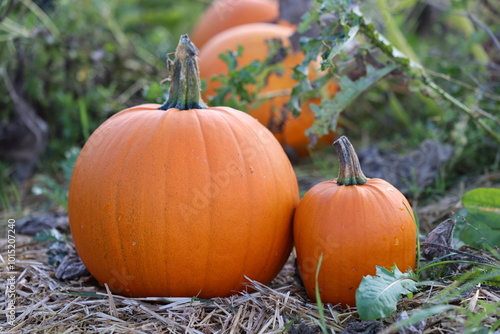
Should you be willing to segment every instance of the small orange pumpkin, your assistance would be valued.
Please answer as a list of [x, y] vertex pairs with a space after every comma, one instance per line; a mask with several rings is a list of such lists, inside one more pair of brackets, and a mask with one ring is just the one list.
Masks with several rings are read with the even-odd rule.
[[340, 169], [338, 178], [317, 184], [307, 192], [300, 202], [294, 218], [294, 237], [299, 271], [308, 295], [311, 299], [315, 300], [315, 275], [320, 255], [324, 254], [318, 278], [319, 290], [322, 302], [355, 306], [355, 293], [364, 275], [375, 275], [376, 266], [391, 267], [396, 264], [400, 270], [405, 271], [415, 266], [416, 256], [416, 228], [411, 207], [404, 195], [383, 179], [367, 179], [362, 173], [356, 153], [346, 137], [341, 137], [334, 144], [339, 155]]
[[279, 15], [278, 1], [270, 0], [215, 0], [202, 15], [196, 24], [191, 34], [191, 38], [194, 44], [200, 48], [212, 37], [223, 31], [236, 26], [250, 23], [267, 22], [271, 22], [277, 19]]
[[202, 298], [231, 295], [245, 288], [246, 277], [268, 284], [278, 273], [291, 252], [293, 212], [298, 202], [298, 186], [292, 166], [282, 148], [271, 133], [255, 119], [243, 112], [227, 107], [207, 108], [200, 97], [196, 46], [183, 34], [177, 49], [169, 98], [165, 105], [145, 104], [121, 111], [102, 124], [92, 135], [82, 150], [75, 165], [69, 188], [69, 219], [76, 248], [83, 262], [93, 276], [102, 284], [106, 283], [114, 293], [137, 297], [154, 296], [198, 296]]
[[[285, 26], [265, 23], [254, 23], [231, 28], [213, 37], [200, 51], [200, 77], [207, 79], [207, 88], [204, 95], [209, 96], [214, 94], [220, 83], [210, 80], [213, 76], [227, 73], [227, 65], [217, 56], [230, 50], [235, 51], [240, 44], [244, 49], [242, 56], [238, 58], [239, 66], [245, 66], [256, 60], [264, 61], [268, 54], [267, 39], [281, 39], [284, 47], [290, 47], [289, 37], [294, 33], [294, 28]], [[260, 94], [270, 96], [256, 107], [246, 111], [256, 118], [263, 124], [271, 128], [274, 120], [275, 115], [282, 115], [282, 110], [288, 101], [292, 88], [297, 82], [292, 76], [293, 68], [304, 60], [304, 55], [299, 52], [294, 52], [287, 55], [283, 61], [283, 75], [272, 74], [268, 79], [265, 86], [260, 90]], [[273, 132], [282, 145], [286, 148], [291, 148], [299, 157], [308, 155], [309, 140], [304, 132], [313, 124], [314, 116], [309, 104], [319, 104], [319, 98], [303, 102], [301, 115], [295, 118], [290, 111], [284, 115], [285, 120], [281, 127]], [[333, 135], [327, 135], [320, 138], [319, 142], [324, 144], [333, 142]], [[317, 67], [311, 66], [310, 71], [310, 77], [314, 78], [318, 75], [319, 65]], [[334, 94], [339, 88], [333, 80], [329, 88], [329, 94]]]

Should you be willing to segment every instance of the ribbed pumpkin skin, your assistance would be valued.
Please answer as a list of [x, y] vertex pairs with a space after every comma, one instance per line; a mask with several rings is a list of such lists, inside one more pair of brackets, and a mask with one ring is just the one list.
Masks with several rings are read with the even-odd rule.
[[113, 292], [136, 297], [155, 296], [197, 296], [204, 298], [227, 296], [244, 289], [245, 276], [267, 284], [277, 275], [290, 253], [292, 245], [292, 218], [298, 199], [298, 188], [294, 172], [284, 152], [271, 133], [250, 116], [231, 108], [224, 107], [184, 110], [157, 110], [159, 105], [147, 104], [125, 110], [111, 117], [94, 132], [82, 150], [74, 168], [69, 191], [69, 217], [72, 233], [77, 251], [90, 273], [102, 284], [107, 283]]
[[322, 302], [355, 306], [355, 293], [364, 275], [375, 275], [375, 266], [392, 267], [395, 263], [400, 270], [404, 271], [415, 266], [416, 256], [416, 228], [408, 201], [400, 192], [386, 181], [379, 179], [369, 179], [364, 185], [346, 186], [337, 185], [336, 180], [323, 182], [310, 189], [301, 200], [295, 214], [294, 223], [294, 238], [300, 274], [309, 297], [315, 301], [315, 274], [320, 254], [324, 253], [318, 281]]
[[[236, 50], [240, 44], [244, 48], [242, 56], [237, 59], [240, 67], [247, 65], [256, 60], [263, 61], [268, 55], [268, 46], [266, 40], [278, 38], [282, 40], [285, 47], [290, 47], [289, 37], [294, 33], [294, 28], [285, 26], [263, 23], [254, 23], [231, 28], [215, 36], [200, 49], [199, 59], [200, 71], [200, 77], [207, 80], [207, 88], [203, 96], [213, 95], [221, 83], [209, 79], [218, 74], [227, 74], [227, 65], [219, 58], [219, 54], [232, 50]], [[304, 60], [304, 55], [299, 52], [288, 54], [283, 61], [284, 71], [282, 75], [271, 75], [268, 79], [266, 86], [261, 89], [259, 93], [267, 93], [279, 95], [265, 100], [257, 107], [246, 111], [259, 120], [262, 124], [269, 126], [272, 115], [281, 114], [282, 107], [289, 101], [291, 89], [298, 82], [292, 78], [293, 68]], [[301, 114], [295, 119], [291, 112], [286, 115], [287, 119], [281, 132], [274, 133], [283, 146], [287, 145], [294, 149], [299, 157], [308, 155], [308, 147], [309, 141], [304, 131], [310, 127], [314, 120], [314, 114], [310, 107], [310, 103], [319, 104], [319, 99], [303, 102]], [[320, 138], [320, 143], [326, 143], [330, 144], [333, 140], [333, 136], [327, 135]], [[333, 82], [329, 88], [329, 93], [333, 95], [338, 89], [337, 84]], [[310, 77], [315, 79], [319, 65], [316, 69], [311, 66], [310, 71]]]
[[195, 26], [191, 34], [191, 39], [200, 49], [210, 38], [223, 31], [236, 26], [251, 23], [266, 22], [270, 22], [277, 19], [279, 15], [278, 1], [270, 0], [216, 0], [210, 6], [202, 15]]

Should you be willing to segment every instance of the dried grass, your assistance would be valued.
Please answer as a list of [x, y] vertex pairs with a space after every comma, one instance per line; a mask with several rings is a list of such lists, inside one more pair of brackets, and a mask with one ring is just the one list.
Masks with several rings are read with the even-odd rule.
[[[254, 292], [246, 292], [226, 298], [217, 298], [210, 300], [201, 300], [194, 298], [130, 298], [112, 294], [107, 288], [98, 286], [95, 281], [86, 279], [64, 282], [54, 278], [54, 269], [46, 264], [47, 258], [43, 244], [30, 243], [26, 237], [19, 241], [17, 262], [16, 299], [16, 324], [13, 328], [4, 322], [0, 327], [4, 333], [231, 333], [320, 333], [317, 305], [308, 300], [302, 287], [295, 277], [293, 255], [270, 287], [250, 280]], [[326, 322], [333, 332], [348, 330], [362, 326], [355, 309], [344, 310], [328, 304], [324, 306]], [[428, 333], [456, 333], [465, 327], [465, 318], [461, 313], [451, 312], [432, 317], [427, 322]], [[499, 302], [500, 296], [498, 292], [478, 286], [455, 303], [474, 313], [485, 307], [481, 302]], [[436, 285], [410, 299], [404, 298], [399, 304], [399, 311], [419, 308], [447, 286]], [[0, 261], [2, 268], [0, 278], [4, 283], [7, 277], [4, 253]], [[5, 317], [5, 307], [1, 307], [0, 316]], [[383, 325], [389, 325], [394, 319], [388, 318]], [[499, 319], [492, 317], [489, 326]]]
[[[231, 333], [320, 333], [318, 307], [308, 299], [302, 286], [296, 278], [293, 255], [270, 287], [252, 281], [248, 282], [254, 290], [229, 297], [204, 300], [193, 298], [129, 298], [113, 294], [105, 287], [98, 286], [94, 280], [84, 279], [69, 281], [60, 281], [55, 278], [53, 268], [47, 264], [46, 245], [31, 242], [31, 237], [16, 235], [16, 312], [15, 327], [10, 326], [4, 321], [0, 321], [0, 333]], [[361, 322], [355, 309], [341, 309], [327, 303], [324, 307], [326, 320], [331, 332], [355, 333], [364, 331], [370, 333], [366, 322]], [[478, 285], [451, 302], [476, 315], [483, 311], [487, 305], [500, 302], [500, 289]], [[428, 317], [424, 333], [461, 333], [470, 321], [463, 312], [450, 311]], [[398, 312], [381, 323], [387, 334], [392, 332], [391, 325], [402, 311], [409, 311], [421, 308], [447, 287], [445, 282], [428, 287], [411, 298], [403, 298], [398, 305]], [[457, 204], [463, 190], [459, 189], [438, 202], [417, 208], [420, 219], [430, 226], [436, 226], [436, 221], [458, 208]], [[0, 259], [0, 282], [5, 283], [8, 276], [5, 241], [2, 241]], [[7, 297], [2, 293], [0, 297], [0, 319], [6, 319]], [[494, 314], [483, 320], [481, 325], [489, 327], [499, 320], [500, 314]], [[498, 180], [500, 176], [496, 175], [493, 179]], [[485, 180], [480, 180], [481, 184], [485, 185]]]
[[[27, 242], [18, 248], [16, 290], [16, 325], [12, 328], [4, 323], [0, 326], [7, 333], [151, 333], [279, 333], [294, 319], [309, 326], [315, 326], [314, 319], [318, 318], [317, 308], [315, 304], [308, 303], [303, 290], [297, 281], [293, 279], [294, 271], [293, 263], [288, 263], [273, 283], [273, 288], [265, 286], [257, 282], [249, 282], [254, 292], [246, 292], [227, 298], [216, 298], [212, 300], [199, 300], [195, 298], [130, 298], [112, 294], [107, 287], [99, 287], [95, 281], [82, 279], [68, 282], [59, 281], [54, 276], [54, 269], [46, 264], [47, 258], [44, 245]], [[327, 321], [338, 330], [342, 329], [342, 322], [347, 317], [330, 307]], [[0, 260], [4, 269], [0, 275], [0, 279], [5, 282], [7, 275], [4, 255]], [[4, 318], [5, 306], [0, 314]]]

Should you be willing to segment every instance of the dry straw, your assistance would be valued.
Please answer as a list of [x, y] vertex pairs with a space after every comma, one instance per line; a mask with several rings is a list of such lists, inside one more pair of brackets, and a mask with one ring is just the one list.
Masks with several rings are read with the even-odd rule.
[[[296, 276], [292, 257], [270, 287], [248, 280], [254, 290], [229, 297], [210, 300], [201, 300], [194, 298], [129, 298], [113, 294], [105, 287], [100, 287], [93, 280], [59, 281], [54, 276], [54, 269], [47, 264], [44, 244], [27, 242], [19, 248], [17, 263], [18, 271], [16, 285], [16, 318], [14, 328], [2, 321], [0, 329], [3, 333], [229, 333], [319, 333], [319, 314], [316, 304], [310, 302]], [[328, 304], [324, 306], [325, 319], [330, 332], [356, 333], [358, 329], [371, 325], [360, 321], [355, 310], [342, 310]], [[480, 301], [493, 302], [500, 301], [499, 293], [479, 286], [469, 292], [457, 303], [476, 313], [483, 307]], [[453, 333], [465, 324], [463, 314], [439, 314], [427, 320], [427, 327], [434, 328], [436, 333]], [[430, 289], [419, 293], [411, 299], [404, 298], [399, 305], [399, 311], [419, 308], [447, 286], [435, 285]], [[0, 261], [1, 279], [3, 283], [6, 278], [5, 253]], [[387, 319], [377, 328], [386, 328], [394, 319]], [[5, 307], [1, 307], [0, 316], [5, 319]]]
[[[48, 265], [47, 244], [31, 241], [32, 237], [16, 235], [16, 275], [15, 292], [16, 314], [15, 325], [11, 326], [6, 322], [7, 298], [3, 291], [0, 296], [0, 333], [231, 333], [320, 333], [318, 307], [308, 299], [296, 275], [293, 254], [281, 272], [269, 287], [250, 280], [249, 284], [253, 291], [241, 293], [228, 298], [218, 298], [211, 300], [201, 300], [194, 298], [129, 298], [112, 294], [106, 287], [102, 287], [90, 278], [71, 281], [61, 281], [55, 278], [54, 268]], [[428, 286], [411, 298], [402, 298], [394, 315], [380, 322], [361, 322], [355, 309], [341, 309], [329, 304], [324, 305], [325, 320], [330, 333], [375, 333], [382, 330], [391, 334], [391, 326], [402, 311], [412, 312], [425, 306], [451, 283], [445, 281]], [[474, 314], [482, 312], [488, 304], [500, 302], [500, 288], [477, 285], [450, 302]], [[424, 333], [461, 333], [468, 324], [464, 312], [449, 311], [434, 315], [426, 319]], [[418, 215], [422, 221], [436, 222], [444, 213], [455, 210], [464, 188], [442, 199], [441, 203], [424, 206], [416, 206]], [[2, 240], [0, 244], [0, 281], [3, 287], [8, 277], [6, 241]], [[500, 315], [493, 312], [490, 317], [483, 320], [482, 325], [490, 327], [499, 320]]]

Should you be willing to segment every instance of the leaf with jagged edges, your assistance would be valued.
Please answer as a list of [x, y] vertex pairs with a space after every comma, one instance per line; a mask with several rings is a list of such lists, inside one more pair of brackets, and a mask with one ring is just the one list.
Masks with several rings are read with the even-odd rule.
[[257, 105], [262, 102], [258, 98], [259, 92], [267, 83], [268, 77], [272, 74], [279, 76], [283, 75], [283, 68], [282, 61], [290, 51], [283, 47], [281, 40], [276, 39], [266, 41], [268, 48], [267, 58], [262, 61], [255, 60], [244, 66], [239, 65], [240, 59], [245, 51], [242, 46], [238, 46], [237, 51], [228, 51], [218, 56], [226, 63], [228, 73], [215, 76], [208, 80], [217, 81], [221, 83], [221, 87], [216, 90], [216, 94], [210, 98], [210, 105], [220, 105], [229, 106], [246, 112], [253, 105]]
[[411, 272], [402, 273], [395, 265], [392, 271], [382, 267], [376, 266], [376, 276], [367, 276], [363, 277], [362, 281], [356, 292], [356, 306], [361, 319], [366, 320], [371, 320], [388, 317], [397, 309], [397, 303], [403, 296], [418, 291], [417, 287], [418, 283], [414, 280]]
[[367, 71], [365, 76], [361, 77], [354, 82], [346, 76], [341, 77], [339, 82], [340, 90], [332, 99], [327, 100], [323, 99], [320, 105], [310, 105], [315, 114], [315, 121], [311, 127], [306, 132], [312, 143], [316, 142], [316, 139], [322, 135], [327, 134], [330, 130], [335, 131], [339, 114], [354, 102], [358, 97], [362, 93], [382, 79], [398, 66], [394, 64], [390, 64], [380, 69], [376, 69], [370, 65], [366, 66]]

